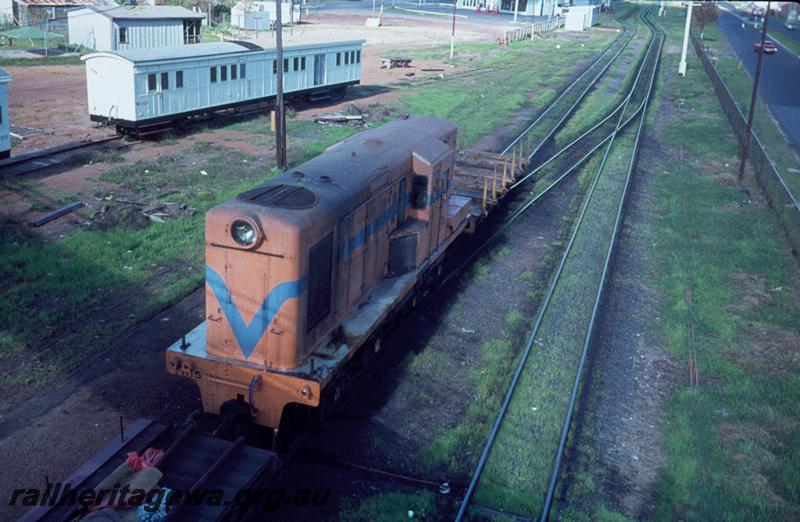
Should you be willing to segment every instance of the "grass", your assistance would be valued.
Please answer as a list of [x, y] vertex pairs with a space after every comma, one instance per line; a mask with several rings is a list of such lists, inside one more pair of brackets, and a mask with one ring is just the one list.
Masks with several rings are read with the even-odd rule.
[[58, 56], [56, 57], [26, 58], [0, 58], [0, 67], [16, 67], [39, 66], [66, 65], [83, 65], [79, 56], [68, 56], [64, 57]]
[[[767, 331], [774, 335], [798, 334], [798, 301], [788, 295], [770, 295], [775, 287], [796, 289], [797, 266], [770, 209], [762, 203], [742, 206], [740, 191], [720, 177], [720, 171], [733, 175], [720, 162], [736, 165], [738, 148], [719, 106], [713, 114], [703, 117], [703, 122], [683, 135], [671, 124], [660, 137], [670, 148], [683, 147], [690, 155], [681, 163], [658, 161], [653, 167], [661, 172], [654, 184], [657, 219], [650, 239], [656, 247], [656, 285], [664, 297], [663, 338], [679, 362], [687, 359], [687, 317], [694, 322], [701, 386], [678, 385], [666, 405], [669, 421], [665, 434], [668, 458], [657, 485], [657, 518], [749, 520], [797, 518], [800, 513], [800, 482], [796, 446], [800, 416], [800, 382], [795, 375], [799, 365], [764, 352], [756, 331]], [[684, 108], [704, 113], [716, 102], [708, 80], [699, 65], [685, 77], [698, 95], [685, 99]], [[683, 290], [690, 284], [695, 295], [691, 309], [687, 309]], [[768, 297], [753, 302], [753, 293], [763, 288]]]
[[[277, 174], [265, 161], [218, 145], [195, 142], [184, 149], [149, 161], [122, 163], [113, 155], [108, 158], [109, 167], [100, 177], [103, 181], [116, 183], [126, 192], [146, 201], [175, 201], [196, 209], [194, 215], [141, 228], [138, 209], [130, 210], [139, 220], [132, 225], [124, 213], [119, 223], [106, 228], [77, 229], [57, 242], [47, 240], [11, 220], [0, 228], [0, 312], [0, 364], [11, 363], [55, 333], [96, 313], [127, 295], [138, 295], [132, 303], [132, 317], [113, 325], [93, 322], [67, 338], [36, 367], [3, 376], [0, 386], [5, 392], [31, 393], [50, 380], [72, 368], [109, 344], [121, 330], [186, 295], [202, 283], [204, 216], [206, 210]], [[290, 136], [303, 134], [306, 138], [289, 137], [289, 157], [296, 163], [304, 161], [355, 130], [346, 128], [309, 127], [308, 122], [289, 122]], [[44, 189], [38, 183], [14, 179], [15, 187], [36, 193]], [[74, 196], [62, 195], [61, 201], [71, 200]]]
[[[474, 59], [474, 66], [480, 69], [491, 68], [493, 72], [487, 86], [485, 77], [477, 77], [472, 74], [458, 75], [419, 86], [402, 99], [399, 109], [411, 114], [429, 114], [449, 120], [458, 126], [460, 137], [465, 147], [475, 144], [479, 138], [512, 121], [514, 115], [527, 107], [542, 108], [556, 97], [557, 89], [577, 72], [576, 64], [586, 63], [609, 45], [615, 35], [607, 33], [600, 33], [585, 41], [546, 38], [532, 41], [517, 42], [504, 49], [498, 49], [495, 44], [465, 44], [460, 50], [461, 56], [474, 53], [483, 57]], [[428, 59], [444, 55], [444, 48], [418, 51]], [[515, 126], [522, 131], [524, 121]], [[562, 47], [555, 51], [556, 42]]]
[[389, 492], [377, 494], [366, 498], [361, 498], [357, 501], [353, 500], [346, 501], [343, 507], [337, 515], [336, 520], [344, 522], [370, 521], [375, 522], [403, 522], [411, 519], [428, 520], [435, 520], [436, 501], [432, 492], [423, 490], [418, 492]]
[[[663, 404], [667, 422], [663, 432], [666, 460], [652, 488], [655, 520], [791, 520], [800, 518], [800, 457], [796, 442], [800, 436], [800, 362], [785, 355], [788, 346], [797, 346], [800, 312], [797, 263], [770, 208], [758, 197], [745, 203], [735, 182], [738, 144], [701, 65], [690, 62], [685, 79], [672, 74], [678, 63], [677, 51], [665, 57], [659, 99], [652, 109], [663, 106], [662, 124], [650, 126], [651, 137], [664, 147], [664, 154], [650, 154], [640, 157], [640, 170], [654, 173], [646, 188], [645, 213], [651, 218], [630, 235], [646, 253], [643, 269], [660, 297], [654, 327], [674, 359], [677, 380]], [[619, 491], [608, 490], [602, 473], [617, 476], [614, 470], [600, 471], [592, 448], [584, 447], [580, 452], [585, 462], [570, 486], [571, 508], [561, 514], [569, 520], [595, 520], [595, 513], [619, 497]], [[691, 386], [685, 372], [689, 359], [689, 320], [694, 328], [693, 346], [700, 374], [699, 385]], [[668, 13], [664, 22], [673, 42], [679, 41], [683, 21], [680, 13]], [[692, 288], [691, 304], [687, 303], [686, 288]], [[698, 123], [687, 126], [687, 113]], [[748, 188], [757, 193], [759, 189], [751, 183]]]

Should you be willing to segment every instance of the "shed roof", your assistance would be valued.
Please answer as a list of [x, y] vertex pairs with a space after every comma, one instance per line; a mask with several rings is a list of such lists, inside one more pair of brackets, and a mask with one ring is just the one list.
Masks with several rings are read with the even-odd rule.
[[202, 19], [204, 16], [181, 6], [120, 6], [92, 5], [87, 8], [111, 19]]
[[11, 81], [12, 78], [10, 74], [5, 71], [4, 69], [0, 68], [0, 83], [5, 83]]
[[188, 45], [173, 46], [157, 48], [147, 48], [120, 50], [110, 52], [98, 52], [82, 56], [82, 61], [97, 56], [114, 56], [133, 63], [191, 58], [220, 55], [247, 51], [251, 50], [239, 44], [228, 42], [213, 42]]
[[54, 7], [76, 7], [96, 5], [104, 5], [104, 0], [15, 0], [20, 4], [31, 6]]

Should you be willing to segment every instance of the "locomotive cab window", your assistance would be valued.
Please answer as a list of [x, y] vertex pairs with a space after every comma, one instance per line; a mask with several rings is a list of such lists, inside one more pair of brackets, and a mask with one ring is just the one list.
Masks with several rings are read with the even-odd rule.
[[412, 180], [411, 203], [411, 207], [415, 209], [425, 209], [427, 206], [427, 192], [428, 180], [426, 176], [420, 175], [414, 175]]
[[151, 92], [156, 91], [157, 87], [157, 81], [156, 74], [152, 73], [148, 75], [148, 92]]
[[176, 76], [175, 87], [178, 88], [182, 88], [183, 86], [183, 71], [176, 71]]
[[333, 234], [330, 233], [310, 248], [309, 255], [309, 265], [306, 330], [310, 331], [320, 323], [330, 313], [331, 301], [332, 257]]

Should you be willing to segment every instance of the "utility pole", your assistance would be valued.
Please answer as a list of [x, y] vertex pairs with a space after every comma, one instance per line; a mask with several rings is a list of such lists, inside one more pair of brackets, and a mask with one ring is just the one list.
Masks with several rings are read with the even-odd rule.
[[761, 71], [764, 53], [764, 48], [767, 32], [767, 28], [770, 9], [770, 1], [768, 1], [761, 34], [760, 47], [757, 63], [751, 99], [747, 124], [744, 138], [741, 162], [738, 176], [738, 180], [741, 182], [744, 176], [745, 165], [748, 155], [749, 149], [750, 137], [752, 130], [752, 126], [757, 99], [757, 94]]
[[515, 0], [514, 9], [514, 16], [513, 21], [516, 22], [517, 22], [518, 9], [519, 5], [519, 0]]
[[454, 55], [454, 46], [456, 15], [456, 8], [457, 0], [453, 0], [452, 23], [451, 38], [450, 55], [450, 59], [452, 62]]
[[692, 11], [692, 1], [690, 0], [686, 2], [687, 4], [687, 15], [685, 25], [685, 29], [683, 41], [681, 58], [678, 71], [680, 76], [685, 76], [686, 72], [687, 63], [686, 63], [688, 44], [690, 30]]
[[48, 41], [49, 23], [49, 13], [46, 13], [47, 19], [46, 17], [45, 26], [44, 42], [45, 44], [45, 57], [49, 56], [49, 45]]
[[282, 27], [281, 0], [276, 0], [276, 21], [275, 25], [276, 37], [276, 71], [277, 73], [276, 96], [276, 161], [278, 169], [285, 169], [287, 165], [286, 156], [286, 143], [285, 112], [283, 96], [283, 74], [284, 70], [283, 61], [282, 36]]

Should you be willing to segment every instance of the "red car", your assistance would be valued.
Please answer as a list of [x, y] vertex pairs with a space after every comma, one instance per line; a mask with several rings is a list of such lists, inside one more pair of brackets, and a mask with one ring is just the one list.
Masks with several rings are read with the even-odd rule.
[[[770, 54], [771, 53], [776, 53], [778, 49], [776, 45], [773, 41], [769, 40], [764, 40], [764, 53]], [[754, 45], [754, 51], [758, 53], [761, 49], [761, 43], [757, 41]]]

